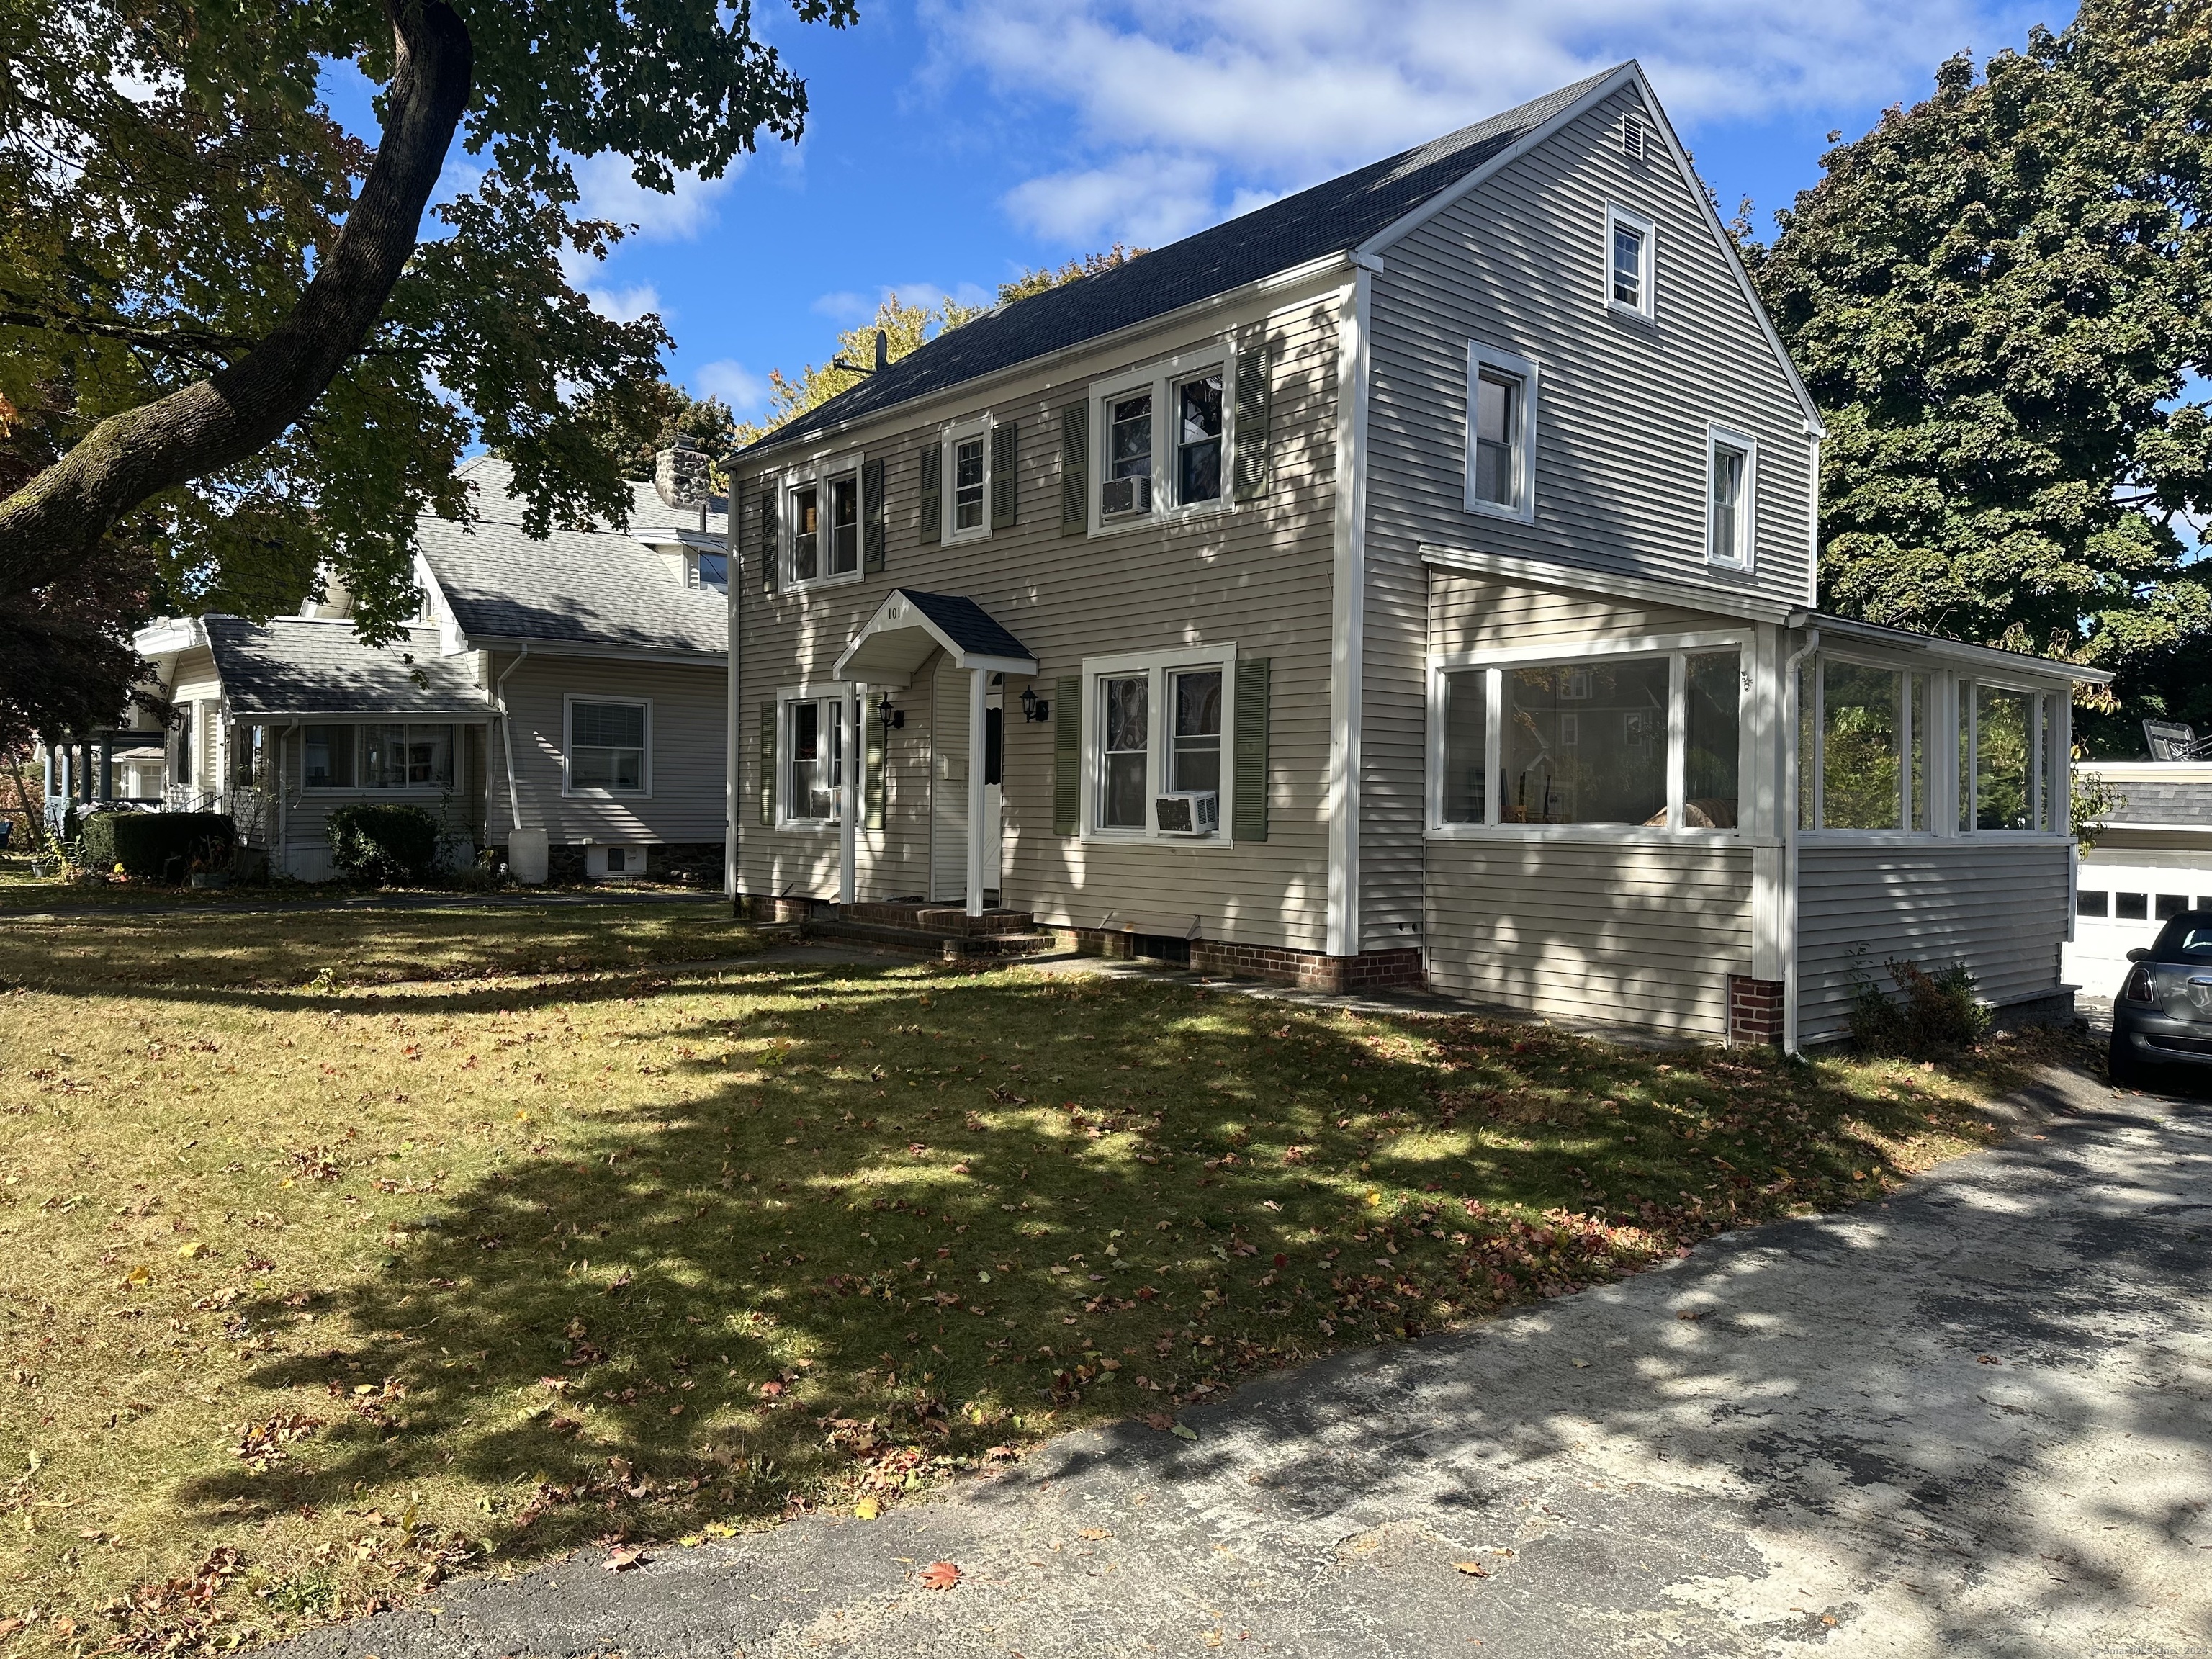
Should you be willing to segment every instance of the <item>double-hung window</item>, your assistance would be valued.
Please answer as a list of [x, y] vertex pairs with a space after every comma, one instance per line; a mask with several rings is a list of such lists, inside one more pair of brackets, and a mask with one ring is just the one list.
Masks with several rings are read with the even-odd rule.
[[1650, 321], [1656, 314], [1655, 274], [1656, 228], [1650, 221], [1626, 209], [1608, 205], [1605, 214], [1604, 270], [1606, 303], [1609, 309]]
[[646, 700], [583, 698], [568, 698], [566, 792], [571, 794], [639, 795], [649, 793], [649, 740], [651, 706]]
[[1743, 733], [1741, 707], [1746, 645], [1739, 641], [1708, 644], [1702, 640], [1677, 648], [1540, 658], [1519, 653], [1443, 663], [1434, 672], [1431, 704], [1430, 823], [1445, 834], [1536, 825], [1730, 831], [1739, 827]]
[[859, 476], [854, 471], [802, 482], [786, 491], [785, 578], [790, 586], [858, 577], [860, 567], [860, 510]]
[[1538, 370], [1530, 361], [1474, 342], [1469, 348], [1467, 413], [1465, 505], [1468, 511], [1528, 520], [1534, 517], [1533, 441], [1536, 418]]
[[1222, 352], [1191, 353], [1102, 387], [1094, 405], [1098, 482], [1093, 487], [1094, 527], [1103, 529], [1224, 507], [1232, 414], [1224, 395], [1231, 368]]
[[1752, 568], [1755, 534], [1755, 440], [1715, 426], [1708, 433], [1706, 522], [1708, 562], [1717, 568], [1747, 572]]
[[842, 696], [788, 699], [784, 705], [783, 818], [791, 822], [833, 822], [839, 817], [847, 744], [847, 699]]
[[[1085, 665], [1088, 701], [1082, 717], [1088, 766], [1085, 833], [1115, 838], [1174, 834], [1219, 842], [1227, 820], [1220, 807], [1231, 783], [1229, 757], [1233, 751], [1232, 710], [1226, 692], [1234, 663], [1233, 647], [1218, 647]], [[1158, 798], [1164, 794], [1212, 796], [1212, 811], [1194, 802], [1186, 808], [1190, 829], [1161, 830]]]
[[992, 425], [987, 418], [978, 418], [951, 428], [944, 435], [941, 464], [944, 481], [942, 535], [947, 543], [988, 538], [992, 529], [993, 460]]

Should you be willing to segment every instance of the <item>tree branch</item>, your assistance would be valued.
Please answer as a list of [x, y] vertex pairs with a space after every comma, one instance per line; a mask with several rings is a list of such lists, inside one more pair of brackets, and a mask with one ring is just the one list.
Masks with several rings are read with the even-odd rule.
[[370, 333], [417, 240], [421, 217], [471, 91], [474, 51], [465, 25], [445, 0], [383, 0], [398, 48], [383, 141], [343, 226], [293, 311], [244, 357], [202, 381], [102, 422], [61, 459], [0, 502], [0, 599], [22, 594], [80, 569], [112, 525], [152, 495], [252, 456], [306, 413]]

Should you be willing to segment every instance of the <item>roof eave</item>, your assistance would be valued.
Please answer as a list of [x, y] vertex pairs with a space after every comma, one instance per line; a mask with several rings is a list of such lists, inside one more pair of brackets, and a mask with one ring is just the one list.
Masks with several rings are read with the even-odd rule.
[[2114, 678], [2112, 672], [2056, 659], [1960, 641], [1907, 629], [1895, 629], [1802, 608], [1792, 611], [1787, 623], [1793, 629], [1807, 629], [1898, 650], [1921, 651], [1954, 660], [1980, 663], [2040, 677], [2099, 685], [2109, 684]]

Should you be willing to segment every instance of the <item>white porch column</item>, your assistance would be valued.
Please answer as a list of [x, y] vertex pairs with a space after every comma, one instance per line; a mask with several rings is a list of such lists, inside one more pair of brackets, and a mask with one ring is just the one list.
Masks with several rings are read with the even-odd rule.
[[865, 740], [863, 726], [866, 714], [866, 685], [856, 683], [848, 689], [845, 702], [853, 716], [848, 731], [842, 734], [841, 763], [839, 903], [848, 906], [855, 902], [858, 828], [861, 808], [860, 777], [865, 766]]
[[968, 836], [965, 914], [979, 917], [984, 908], [987, 703], [989, 671], [978, 667], [969, 669], [969, 733], [967, 760], [967, 821]]

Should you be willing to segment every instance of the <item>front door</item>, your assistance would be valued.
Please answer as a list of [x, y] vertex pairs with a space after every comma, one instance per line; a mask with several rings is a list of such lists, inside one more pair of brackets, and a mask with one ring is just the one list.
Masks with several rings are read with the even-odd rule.
[[986, 702], [984, 822], [986, 855], [984, 871], [987, 903], [996, 904], [1000, 886], [1003, 843], [1002, 773], [1005, 700], [1002, 676], [994, 676]]

